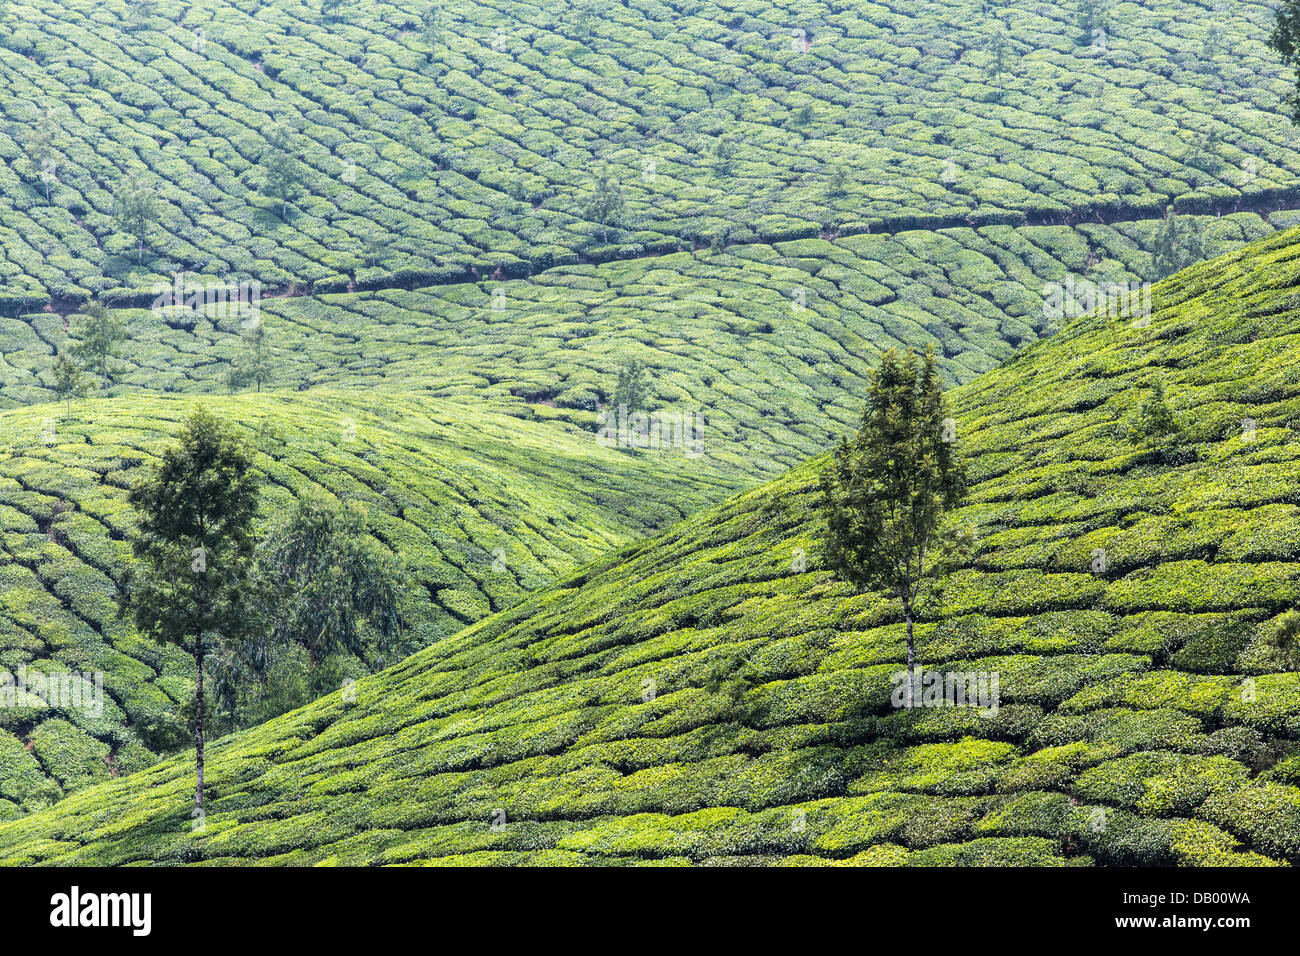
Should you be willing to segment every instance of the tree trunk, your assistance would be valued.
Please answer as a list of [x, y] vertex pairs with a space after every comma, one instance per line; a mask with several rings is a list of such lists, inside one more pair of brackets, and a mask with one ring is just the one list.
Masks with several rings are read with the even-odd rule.
[[906, 655], [908, 676], [905, 703], [906, 708], [910, 710], [914, 707], [913, 693], [916, 685], [915, 676], [915, 655], [913, 633], [913, 615], [910, 601], [904, 599], [904, 606], [906, 625]]
[[196, 639], [195, 661], [196, 669], [196, 767], [197, 777], [195, 797], [195, 809], [202, 812], [204, 775], [204, 740], [203, 729], [204, 707], [202, 639], [200, 634]]
[[144, 242], [142, 237], [139, 241], [138, 250], [138, 265], [142, 264], [143, 250]]

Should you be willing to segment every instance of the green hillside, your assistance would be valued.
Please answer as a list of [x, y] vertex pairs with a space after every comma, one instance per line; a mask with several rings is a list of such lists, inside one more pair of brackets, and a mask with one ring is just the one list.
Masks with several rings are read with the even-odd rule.
[[[204, 404], [232, 420], [257, 451], [256, 464], [266, 479], [261, 508], [267, 517], [284, 512], [296, 497], [310, 490], [363, 506], [370, 534], [402, 560], [413, 615], [411, 641], [421, 647], [514, 602], [608, 549], [666, 525], [737, 487], [736, 481], [697, 459], [688, 469], [671, 456], [637, 456], [598, 446], [589, 434], [559, 423], [532, 422], [428, 396], [385, 394], [382, 403], [357, 392], [316, 391], [206, 398]], [[116, 616], [113, 598], [131, 556], [127, 540], [135, 525], [125, 492], [172, 439], [195, 400], [154, 395], [76, 402], [67, 421], [61, 404], [0, 411], [0, 669], [10, 672], [104, 672], [104, 712], [94, 717], [76, 707], [47, 707], [37, 700], [0, 707], [0, 816], [37, 808], [71, 790], [154, 762], [137, 728], [170, 717], [193, 691], [192, 660], [174, 648], [157, 646]]]
[[[1181, 274], [1158, 288], [1152, 322], [1086, 318], [954, 393], [959, 439], [970, 459], [971, 495], [957, 517], [977, 531], [974, 557], [921, 602], [918, 645], [924, 667], [1000, 674], [1000, 699], [995, 716], [967, 708], [891, 709], [891, 677], [904, 657], [898, 607], [832, 582], [818, 564], [814, 462], [592, 563], [573, 576], [359, 684], [354, 702], [336, 695], [213, 745], [208, 754], [209, 801], [204, 827], [192, 830], [193, 764], [187, 755], [70, 796], [51, 809], [0, 826], [0, 862], [451, 863], [1262, 864], [1300, 861], [1300, 679], [1267, 663], [1256, 640], [1271, 619], [1300, 602], [1300, 376], [1293, 359], [1300, 342], [1300, 233], [1289, 232]], [[1158, 381], [1165, 386], [1182, 438], [1161, 448], [1130, 440], [1127, 427]]]
[[[1172, 200], [1190, 209], [1294, 202], [1300, 155], [1277, 117], [1289, 80], [1264, 42], [1274, 14], [1268, 2], [1236, 3], [1213, 11], [1189, 0], [1116, 3], [1093, 31], [1071, 4], [1021, 5], [976, 2], [710, 4], [567, 0], [561, 4], [408, 0], [343, 5], [330, 17], [304, 0], [200, 0], [181, 9], [133, 0], [5, 0], [0, 27], [0, 306], [7, 315], [50, 300], [139, 299], [180, 271], [325, 292], [461, 281], [496, 271], [521, 276], [553, 265], [659, 253], [714, 243], [774, 242], [837, 232], [1159, 215]], [[141, 252], [115, 219], [115, 197], [132, 174], [159, 199], [159, 215]], [[292, 189], [269, 187], [265, 164], [282, 155], [293, 161]]]
[[[895, 344], [939, 343], [949, 377], [965, 381], [1056, 324], [1043, 313], [1043, 286], [1072, 274], [1130, 282], [1143, 272], [1154, 223], [1111, 226], [991, 228], [804, 241], [553, 270], [532, 280], [479, 286], [263, 300], [278, 393], [224, 397], [226, 373], [243, 348], [240, 318], [128, 309], [126, 342], [111, 398], [74, 402], [71, 423], [53, 400], [52, 356], [67, 352], [67, 331], [55, 313], [0, 321], [0, 394], [16, 407], [0, 414], [0, 474], [6, 482], [0, 576], [10, 590], [0, 604], [0, 665], [105, 670], [111, 712], [94, 720], [73, 710], [19, 710], [0, 723], [12, 759], [0, 765], [0, 811], [29, 811], [82, 785], [146, 766], [155, 758], [143, 728], [171, 715], [191, 691], [189, 659], [153, 646], [112, 616], [112, 595], [128, 562], [126, 489], [176, 427], [189, 394], [201, 393], [222, 412], [246, 423], [272, 481], [263, 510], [273, 516], [308, 485], [372, 508], [373, 533], [411, 567], [420, 647], [506, 606], [591, 558], [819, 452], [853, 416], [877, 350]], [[609, 403], [620, 361], [646, 362], [656, 408], [699, 410], [706, 416], [702, 457], [617, 452], [596, 446], [594, 407]], [[1270, 228], [1258, 215], [1244, 213], [1201, 223], [1211, 246], [1231, 247]]]
[[[701, 410], [709, 423], [706, 454], [720, 466], [747, 476], [771, 476], [826, 448], [829, 436], [857, 416], [866, 373], [880, 351], [892, 346], [936, 344], [948, 379], [964, 383], [1009, 357], [1015, 349], [1059, 328], [1063, 320], [1044, 311], [1045, 288], [1065, 281], [1136, 284], [1149, 275], [1161, 220], [1106, 225], [989, 227], [811, 239], [553, 269], [529, 279], [321, 296], [262, 299], [274, 384], [291, 389], [321, 385], [425, 391], [594, 429], [596, 407], [610, 402], [620, 363], [634, 359], [646, 365], [654, 406]], [[131, 340], [123, 345], [113, 392], [225, 392], [228, 373], [244, 351], [242, 316], [171, 308], [122, 311]], [[51, 401], [55, 395], [51, 362], [69, 343], [64, 320], [54, 313], [0, 319], [0, 405]], [[1294, 211], [1266, 218], [1244, 212], [1221, 217], [1179, 217], [1183, 229], [1198, 233], [1208, 254], [1221, 254], [1297, 221]]]

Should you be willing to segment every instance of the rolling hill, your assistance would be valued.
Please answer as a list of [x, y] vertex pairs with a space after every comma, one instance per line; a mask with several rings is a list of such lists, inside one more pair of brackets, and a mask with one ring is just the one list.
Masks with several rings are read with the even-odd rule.
[[[319, 487], [371, 509], [374, 535], [410, 566], [419, 610], [414, 646], [423, 646], [504, 607], [608, 549], [665, 525], [822, 450], [852, 419], [873, 357], [888, 345], [937, 343], [948, 378], [964, 382], [1060, 323], [1043, 314], [1044, 288], [1075, 274], [1130, 283], [1143, 273], [1155, 222], [1099, 225], [988, 228], [807, 240], [551, 270], [528, 281], [263, 300], [277, 392], [224, 397], [226, 373], [242, 348], [240, 318], [178, 311], [124, 310], [129, 333], [110, 398], [76, 402], [68, 425], [52, 390], [51, 361], [68, 343], [63, 318], [53, 313], [0, 320], [0, 404], [0, 474], [6, 481], [0, 575], [9, 591], [0, 606], [0, 665], [107, 672], [109, 711], [94, 719], [70, 709], [20, 709], [0, 726], [9, 757], [0, 768], [0, 811], [25, 813], [84, 785], [149, 765], [158, 749], [146, 729], [173, 713], [190, 689], [189, 661], [146, 642], [113, 616], [111, 599], [127, 560], [125, 491], [194, 395], [247, 426], [272, 481], [264, 510], [272, 515], [305, 487]], [[705, 412], [702, 456], [631, 454], [594, 447], [595, 408], [610, 401], [619, 361], [644, 361], [656, 406]], [[1271, 225], [1253, 213], [1198, 219], [1210, 248], [1233, 248]]]
[[[345, 294], [261, 299], [274, 385], [299, 389], [320, 386], [418, 390], [531, 418], [564, 420], [594, 430], [597, 408], [610, 402], [620, 364], [634, 359], [645, 365], [654, 406], [703, 411], [708, 427], [707, 454], [718, 466], [750, 478], [774, 475], [827, 447], [829, 435], [855, 419], [867, 369], [888, 346], [935, 344], [946, 378], [963, 383], [1011, 356], [1016, 348], [1054, 331], [1068, 318], [1044, 309], [1048, 290], [1068, 282], [1136, 285], [1149, 274], [1162, 220], [1142, 220], [1105, 225], [989, 227], [819, 238], [551, 269], [530, 279]], [[233, 364], [245, 350], [241, 316], [172, 307], [121, 311], [130, 339], [122, 347], [113, 394], [223, 392]], [[0, 407], [56, 399], [51, 364], [68, 343], [67, 321], [55, 313], [0, 319]], [[1178, 217], [1183, 229], [1197, 231], [1208, 254], [1221, 254], [1297, 221], [1297, 213], [1283, 211], [1265, 218], [1253, 213]]]
[[[187, 755], [73, 794], [52, 808], [0, 826], [0, 863], [246, 863], [1174, 864], [1263, 865], [1300, 861], [1300, 678], [1269, 663], [1258, 641], [1272, 619], [1300, 602], [1300, 376], [1293, 359], [1300, 342], [1300, 232], [1290, 231], [1182, 273], [1158, 287], [1151, 322], [1086, 317], [953, 392], [959, 440], [969, 458], [972, 489], [957, 518], [976, 532], [972, 559], [924, 597], [917, 640], [923, 667], [999, 675], [995, 713], [964, 707], [891, 708], [891, 679], [904, 657], [899, 607], [875, 595], [855, 595], [819, 567], [815, 460], [591, 563], [573, 575], [357, 684], [355, 700], [336, 695], [214, 744], [208, 751], [209, 804], [201, 827], [190, 819], [193, 764]], [[1158, 382], [1166, 390], [1181, 436], [1159, 445], [1129, 437], [1129, 423]]]
[[672, 456], [639, 456], [600, 446], [589, 435], [563, 423], [538, 423], [424, 395], [372, 397], [319, 389], [306, 393], [187, 397], [144, 395], [74, 402], [68, 420], [63, 405], [32, 406], [0, 412], [0, 666], [7, 677], [21, 667], [31, 672], [104, 672], [103, 713], [20, 700], [0, 707], [0, 816], [37, 808], [80, 786], [146, 766], [156, 758], [137, 729], [174, 714], [193, 686], [191, 658], [141, 637], [128, 622], [117, 618], [113, 597], [130, 557], [128, 538], [135, 525], [125, 492], [178, 430], [180, 421], [198, 401], [229, 420], [253, 446], [264, 483], [261, 508], [268, 520], [309, 490], [361, 505], [369, 532], [403, 562], [414, 646], [423, 646], [516, 601], [603, 552], [671, 522], [739, 487], [735, 478], [698, 459], [685, 468]]

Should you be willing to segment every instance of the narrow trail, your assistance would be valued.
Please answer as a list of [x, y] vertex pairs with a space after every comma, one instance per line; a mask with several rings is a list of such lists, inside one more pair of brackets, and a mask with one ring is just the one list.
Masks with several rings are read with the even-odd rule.
[[[864, 226], [827, 231], [824, 227], [810, 226], [764, 236], [752, 242], [724, 245], [723, 251], [733, 248], [819, 238], [831, 240], [863, 235], [891, 236], [909, 232], [936, 232], [954, 229], [974, 229], [999, 225], [1018, 227], [1047, 226], [1112, 225], [1160, 219], [1162, 212], [1119, 204], [1092, 205], [1064, 213], [1057, 209], [976, 211], [968, 214], [942, 215], [913, 214], [879, 219]], [[571, 259], [539, 269], [528, 266], [507, 269], [472, 266], [453, 276], [445, 273], [412, 274], [400, 281], [353, 282], [344, 293], [334, 289], [318, 292], [307, 282], [295, 282], [261, 292], [262, 298], [290, 298], [372, 292], [401, 291], [481, 282], [524, 279], [575, 265], [599, 265], [644, 260], [682, 253], [697, 253], [710, 247], [704, 243], [667, 238], [635, 255], [575, 254]], [[1300, 209], [1300, 180], [1293, 184], [1223, 200], [1193, 197], [1173, 200], [1169, 204], [1176, 214], [1220, 216], [1248, 211], [1265, 218], [1285, 210]], [[36, 309], [67, 317], [85, 304], [81, 301], [50, 299]], [[104, 304], [117, 308], [148, 308], [154, 302], [154, 295], [115, 297]]]

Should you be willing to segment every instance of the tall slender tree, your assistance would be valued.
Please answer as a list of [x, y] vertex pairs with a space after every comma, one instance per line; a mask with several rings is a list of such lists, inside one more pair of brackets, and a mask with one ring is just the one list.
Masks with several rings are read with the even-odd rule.
[[161, 205], [156, 192], [139, 173], [131, 173], [122, 179], [114, 195], [114, 215], [118, 227], [137, 241], [137, 264], [142, 264], [144, 251], [148, 238], [149, 229], [161, 219]]
[[871, 376], [861, 427], [854, 437], [843, 439], [822, 479], [823, 509], [827, 523], [826, 552], [833, 572], [862, 590], [882, 590], [901, 601], [906, 624], [907, 687], [903, 700], [911, 709], [916, 681], [913, 625], [916, 599], [922, 582], [943, 565], [939, 559], [952, 542], [941, 526], [946, 511], [958, 503], [965, 489], [964, 466], [955, 449], [955, 425], [946, 413], [945, 401], [932, 350], [919, 357], [910, 348], [901, 358], [891, 349]]
[[995, 22], [990, 33], [989, 44], [991, 59], [987, 69], [990, 76], [997, 81], [1004, 73], [1009, 42], [1009, 34], [1004, 24], [1000, 22]]
[[47, 203], [51, 196], [51, 186], [54, 181], [58, 155], [56, 143], [59, 128], [51, 110], [47, 108], [42, 113], [34, 128], [23, 139], [26, 155], [35, 177], [41, 181]]
[[123, 613], [131, 615], [138, 630], [161, 642], [187, 648], [194, 658], [195, 685], [196, 813], [202, 814], [204, 777], [204, 664], [208, 648], [240, 644], [257, 632], [254, 593], [250, 578], [254, 549], [252, 526], [257, 510], [259, 479], [253, 469], [251, 452], [210, 413], [200, 408], [184, 424], [177, 445], [165, 451], [149, 476], [130, 491], [129, 500], [138, 516], [138, 531], [131, 543], [136, 562], [124, 582], [120, 598]]
[[119, 344], [127, 339], [128, 335], [123, 321], [99, 303], [92, 302], [83, 307], [83, 312], [73, 324], [72, 335], [77, 340], [72, 350], [73, 356], [82, 362], [85, 367], [101, 379], [103, 391], [108, 392], [115, 371], [112, 360], [117, 357]]
[[625, 405], [628, 416], [647, 409], [649, 398], [649, 387], [644, 364], [635, 358], [624, 362], [619, 369], [611, 403], [615, 409]]
[[444, 12], [440, 3], [435, 2], [428, 7], [421, 16], [421, 34], [429, 47], [428, 58], [432, 61], [437, 49], [444, 44], [446, 25]]
[[831, 167], [827, 185], [827, 195], [831, 198], [843, 198], [847, 193], [846, 187], [848, 180], [848, 175], [844, 165], [836, 164]]
[[1204, 259], [1206, 252], [1200, 231], [1194, 222], [1175, 214], [1169, 206], [1154, 241], [1152, 254], [1151, 277], [1153, 281], [1163, 278]]
[[65, 420], [70, 418], [72, 398], [83, 394], [85, 383], [81, 366], [65, 354], [59, 353], [51, 369], [55, 380], [55, 392], [66, 401]]
[[607, 164], [601, 164], [596, 170], [590, 194], [583, 203], [583, 215], [590, 220], [600, 224], [602, 228], [603, 241], [608, 242], [610, 226], [620, 214], [625, 206], [621, 187], [616, 176]]
[[291, 132], [283, 126], [275, 126], [267, 133], [267, 144], [260, 157], [264, 180], [263, 189], [266, 195], [280, 203], [280, 218], [286, 218], [289, 204], [298, 194], [305, 179], [305, 167], [294, 155]]
[[234, 361], [229, 377], [231, 388], [241, 388], [251, 384], [256, 384], [256, 390], [260, 393], [262, 386], [269, 381], [273, 370], [269, 352], [268, 336], [264, 324], [259, 317], [253, 321], [243, 334], [243, 352]]
[[1300, 125], [1300, 0], [1283, 0], [1276, 8], [1274, 27], [1267, 44], [1278, 53], [1285, 64], [1296, 71], [1295, 84], [1286, 98], [1286, 102], [1291, 111], [1292, 124]]

